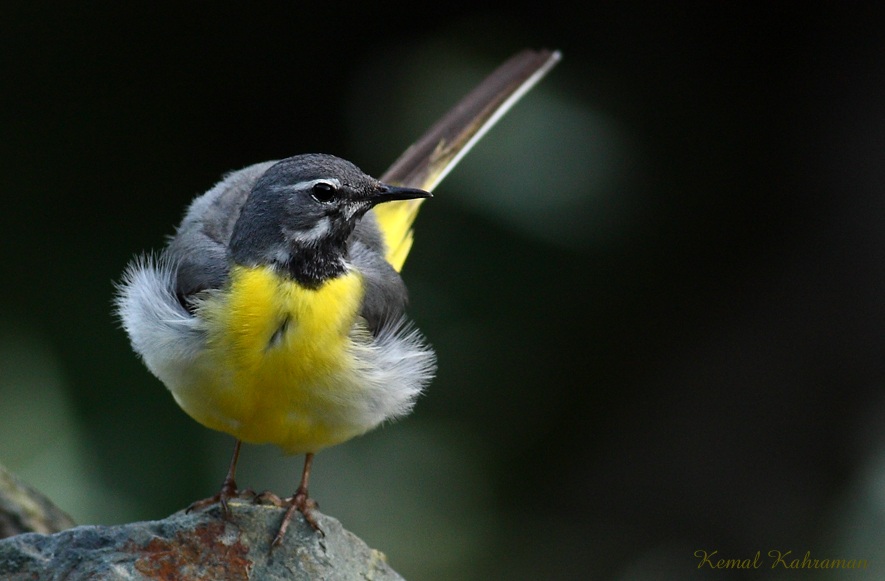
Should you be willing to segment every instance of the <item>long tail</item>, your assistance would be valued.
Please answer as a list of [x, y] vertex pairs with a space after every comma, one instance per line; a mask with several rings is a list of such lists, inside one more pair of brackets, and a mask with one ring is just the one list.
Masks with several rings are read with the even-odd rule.
[[[427, 131], [421, 138], [406, 150], [381, 178], [385, 183], [432, 190], [489, 129], [561, 59], [559, 51], [525, 50], [516, 54], [500, 66]], [[412, 246], [413, 238], [412, 226], [423, 199], [416, 199], [379, 205], [374, 210], [387, 246], [387, 260], [396, 270], [400, 271]]]

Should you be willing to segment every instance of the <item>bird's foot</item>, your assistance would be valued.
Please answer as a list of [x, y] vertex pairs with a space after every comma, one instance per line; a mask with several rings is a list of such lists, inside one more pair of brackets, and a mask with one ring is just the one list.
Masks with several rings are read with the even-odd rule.
[[319, 526], [313, 511], [319, 506], [314, 500], [308, 497], [307, 490], [299, 488], [293, 496], [284, 500], [271, 493], [263, 493], [257, 496], [267, 495], [274, 497], [279, 504], [277, 504], [271, 500], [276, 506], [283, 507], [287, 509], [284, 515], [278, 531], [272, 543], [272, 548], [281, 545], [286, 532], [293, 517], [296, 511], [301, 513], [307, 522], [314, 530], [322, 535], [325, 535]]
[[267, 490], [255, 495], [252, 499], [254, 504], [267, 505], [271, 505], [280, 508], [288, 507], [287, 499], [280, 498], [279, 496], [272, 492]]
[[196, 510], [200, 510], [217, 503], [221, 503], [222, 512], [226, 517], [230, 514], [229, 500], [237, 498], [253, 498], [256, 496], [253, 490], [247, 489], [240, 492], [237, 488], [236, 482], [230, 478], [226, 478], [219, 492], [208, 498], [196, 501], [187, 507], [185, 512], [189, 513]]

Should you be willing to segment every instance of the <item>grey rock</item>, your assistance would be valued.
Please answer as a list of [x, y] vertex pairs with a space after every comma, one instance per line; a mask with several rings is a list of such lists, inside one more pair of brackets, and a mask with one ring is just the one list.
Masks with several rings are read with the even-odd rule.
[[322, 533], [315, 531], [299, 514], [293, 519], [282, 544], [271, 550], [271, 543], [283, 515], [283, 509], [270, 505], [235, 500], [230, 502], [231, 515], [225, 519], [218, 505], [190, 513], [178, 512], [163, 520], [111, 526], [80, 526], [54, 534], [25, 533], [0, 541], [0, 580], [167, 580], [171, 581], [206, 580], [398, 580], [402, 579], [388, 564], [383, 553], [370, 548], [360, 539], [344, 529], [337, 519], [315, 512]]

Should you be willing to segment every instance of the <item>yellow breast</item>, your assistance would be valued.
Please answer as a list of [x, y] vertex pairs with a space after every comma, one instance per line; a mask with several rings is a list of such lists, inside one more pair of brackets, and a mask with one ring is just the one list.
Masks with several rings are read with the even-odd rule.
[[319, 289], [311, 290], [278, 275], [269, 267], [236, 267], [232, 269], [229, 287], [203, 302], [195, 314], [203, 320], [207, 334], [206, 345], [190, 385], [173, 391], [177, 401], [188, 414], [208, 427], [229, 433], [242, 440], [254, 443], [274, 443], [291, 453], [308, 452], [339, 443], [366, 430], [349, 419], [348, 409], [360, 396], [360, 383], [350, 346], [353, 326], [358, 320], [363, 291], [361, 276], [355, 271], [326, 282]]

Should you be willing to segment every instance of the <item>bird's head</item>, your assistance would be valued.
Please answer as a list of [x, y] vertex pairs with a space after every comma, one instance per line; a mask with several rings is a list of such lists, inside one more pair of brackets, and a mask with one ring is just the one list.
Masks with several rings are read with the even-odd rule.
[[[234, 228], [229, 247], [230, 256], [234, 263], [248, 265], [272, 264], [289, 270], [297, 279], [301, 273], [308, 278], [325, 277], [328, 266], [342, 261], [346, 252], [347, 242], [359, 219], [374, 206], [384, 202], [429, 197], [429, 193], [424, 190], [387, 185], [365, 174], [352, 163], [334, 156], [322, 154], [309, 154], [287, 158], [270, 167], [252, 188]], [[308, 272], [319, 268], [317, 273]]]

